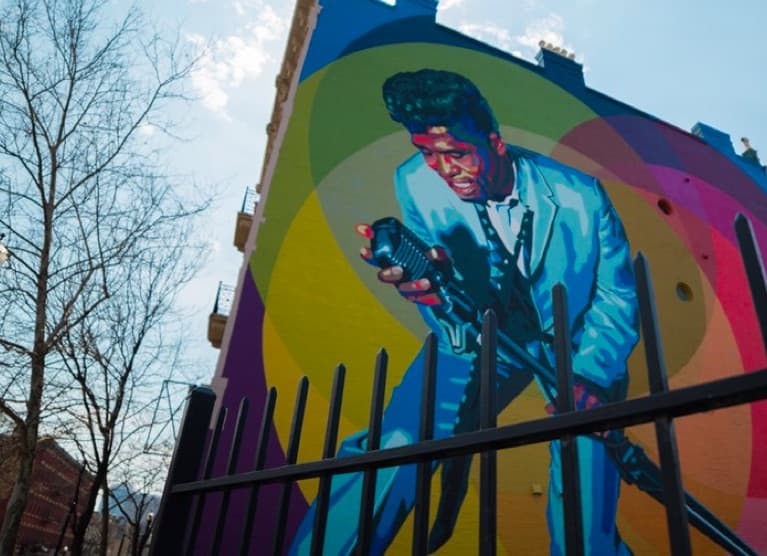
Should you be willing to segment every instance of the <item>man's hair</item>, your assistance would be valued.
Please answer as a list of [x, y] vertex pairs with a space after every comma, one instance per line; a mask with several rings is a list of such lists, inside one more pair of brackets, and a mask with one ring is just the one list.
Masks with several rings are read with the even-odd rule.
[[421, 133], [431, 126], [443, 126], [450, 127], [459, 124], [467, 130], [485, 135], [498, 131], [498, 124], [489, 105], [476, 86], [469, 80], [463, 76], [453, 72], [429, 69], [423, 69], [418, 71], [397, 73], [386, 80], [383, 85], [383, 99], [392, 119], [404, 125], [410, 133]]

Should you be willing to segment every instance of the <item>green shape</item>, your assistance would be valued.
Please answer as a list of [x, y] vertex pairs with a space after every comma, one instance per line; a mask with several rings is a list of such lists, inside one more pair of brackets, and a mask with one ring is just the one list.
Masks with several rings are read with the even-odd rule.
[[293, 220], [308, 196], [314, 190], [315, 184], [312, 179], [307, 154], [310, 116], [316, 91], [324, 73], [324, 69], [303, 82], [296, 93], [287, 129], [278, 154], [278, 158], [267, 196], [262, 201], [264, 205], [264, 221], [259, 224], [256, 246], [250, 258], [249, 263], [252, 274], [263, 299], [267, 296], [272, 270], [276, 262], [283, 239]]

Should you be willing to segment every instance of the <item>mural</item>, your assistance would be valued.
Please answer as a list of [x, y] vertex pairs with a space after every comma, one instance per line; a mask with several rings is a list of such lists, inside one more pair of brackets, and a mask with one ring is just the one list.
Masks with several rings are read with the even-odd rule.
[[[384, 101], [392, 119], [404, 125], [418, 153], [406, 159], [394, 172], [395, 194], [406, 229], [390, 228], [396, 219], [356, 226], [359, 234], [371, 240], [374, 248], [362, 247], [363, 259], [385, 267], [377, 274], [380, 281], [394, 284], [405, 298], [421, 305], [422, 317], [439, 336], [435, 429], [437, 438], [479, 428], [478, 314], [488, 308], [496, 309], [501, 333], [549, 367], [554, 367], [551, 289], [560, 282], [568, 286], [578, 407], [584, 408], [623, 398], [627, 390], [626, 361], [638, 338], [637, 304], [629, 248], [620, 220], [597, 180], [551, 159], [504, 142], [490, 106], [473, 83], [456, 73], [426, 69], [392, 76], [383, 84]], [[619, 475], [602, 442], [589, 438], [579, 439], [580, 474], [583, 485], [589, 551], [594, 554], [629, 553], [614, 527]], [[382, 554], [414, 504], [415, 467], [408, 466], [384, 470], [376, 496], [374, 554]], [[397, 447], [417, 440], [423, 363], [419, 355], [409, 366], [400, 384], [395, 388], [383, 417], [382, 447]], [[358, 509], [363, 474], [357, 473], [334, 479], [326, 551], [331, 554], [353, 554], [357, 531], [353, 515]], [[450, 538], [467, 488], [471, 456], [442, 461], [442, 492], [429, 547], [435, 551]], [[534, 380], [529, 365], [511, 353], [503, 353], [498, 362], [497, 408], [504, 409]], [[560, 451], [557, 441], [551, 445], [552, 460], [547, 511], [553, 554], [564, 554], [564, 543]], [[407, 252], [408, 233], [420, 241], [415, 250], [428, 256], [437, 268], [450, 268], [441, 275], [432, 272], [415, 276], [417, 254]], [[314, 514], [308, 511], [299, 529], [292, 553], [308, 553]], [[365, 432], [346, 439], [339, 455], [365, 452]]]
[[[501, 333], [544, 366], [552, 364], [550, 288], [559, 280], [567, 284], [580, 407], [648, 393], [642, 346], [638, 339], [631, 259], [640, 250], [650, 259], [671, 388], [762, 368], [767, 365], [731, 225], [737, 211], [751, 218], [762, 246], [767, 245], [767, 181], [763, 170], [724, 148], [717, 131], [702, 125], [693, 136], [584, 86], [580, 65], [551, 51], [542, 51], [542, 65], [533, 65], [436, 25], [431, 2], [400, 0], [396, 8], [374, 1], [326, 0], [314, 30], [264, 184], [250, 249], [215, 382], [225, 406], [235, 408], [243, 394], [260, 401], [268, 384], [280, 391], [267, 466], [282, 464], [292, 415], [291, 396], [300, 377], [307, 374], [311, 384], [299, 462], [320, 458], [333, 369], [342, 360], [348, 368], [341, 423], [344, 455], [364, 449], [375, 353], [384, 345], [390, 354], [383, 441], [387, 447], [410, 442], [416, 435], [421, 383], [421, 342], [430, 329], [440, 334], [436, 435], [445, 436], [477, 427], [475, 331], [456, 317], [453, 300], [467, 300], [478, 310], [493, 306], [500, 316]], [[767, 405], [760, 403], [678, 420], [676, 424], [685, 487], [758, 550], [767, 552], [767, 468]], [[534, 446], [499, 452], [498, 552], [563, 553], [558, 446]], [[667, 551], [666, 525], [656, 502], [634, 487], [623, 485], [603, 441], [588, 438], [579, 440], [587, 534], [593, 554], [661, 554]], [[474, 553], [478, 527], [478, 471], [467, 458], [442, 461], [433, 477], [432, 547], [440, 554]], [[405, 553], [410, 551], [413, 469], [403, 466], [378, 473], [376, 552]], [[500, 350], [497, 421], [504, 424], [542, 416], [553, 395], [524, 363]], [[349, 553], [357, 521], [359, 478], [349, 474], [334, 481], [327, 554]], [[294, 554], [308, 544], [317, 481], [304, 481], [293, 490], [289, 526]], [[643, 426], [612, 434], [612, 440], [637, 442], [657, 461], [653, 427]], [[402, 240], [426, 257], [426, 273], [413, 271], [388, 245]], [[721, 550], [699, 533], [692, 532], [695, 554], [721, 554]], [[257, 518], [271, 524], [269, 503], [262, 503]], [[253, 438], [242, 445], [244, 463], [253, 449]], [[230, 526], [238, 528], [236, 494]]]

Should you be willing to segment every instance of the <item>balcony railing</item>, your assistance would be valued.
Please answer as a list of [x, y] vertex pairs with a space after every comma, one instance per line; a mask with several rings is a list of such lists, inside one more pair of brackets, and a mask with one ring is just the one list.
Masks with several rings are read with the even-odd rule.
[[228, 317], [233, 305], [235, 290], [233, 286], [224, 284], [220, 281], [219, 283], [213, 309], [209, 317], [208, 332], [208, 339], [214, 348], [220, 348], [223, 337], [224, 328]]
[[234, 239], [234, 244], [240, 252], [244, 251], [245, 244], [247, 240], [254, 214], [260, 198], [259, 194], [255, 189], [247, 188], [244, 195], [241, 208], [237, 215], [236, 225]]

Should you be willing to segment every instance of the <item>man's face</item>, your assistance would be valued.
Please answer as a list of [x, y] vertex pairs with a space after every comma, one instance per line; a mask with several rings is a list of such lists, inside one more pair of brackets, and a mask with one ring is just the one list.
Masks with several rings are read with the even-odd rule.
[[413, 143], [421, 152], [427, 165], [439, 174], [453, 192], [465, 201], [481, 202], [490, 199], [502, 198], [510, 193], [513, 186], [513, 175], [510, 162], [506, 155], [506, 146], [497, 133], [491, 133], [486, 137], [475, 136], [470, 140], [464, 138], [470, 134], [463, 132], [452, 133], [446, 126], [433, 126], [427, 128], [425, 132], [412, 134], [411, 138]]

